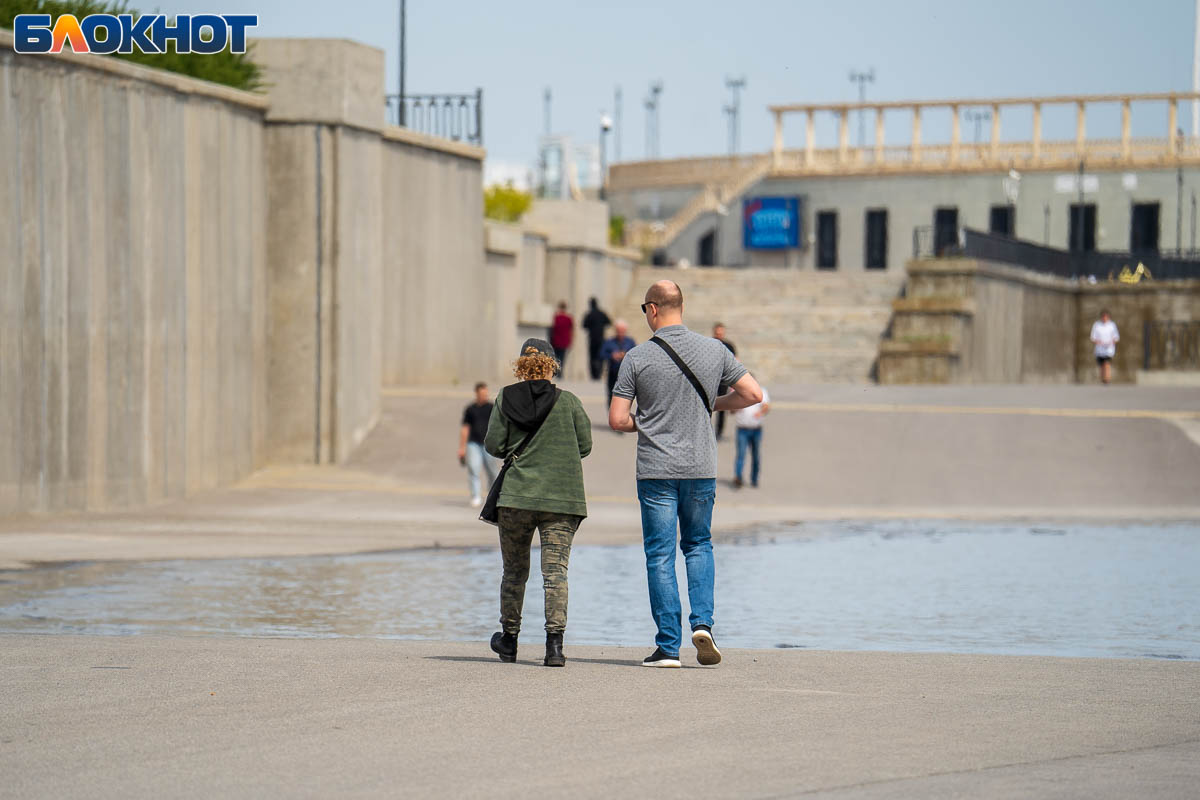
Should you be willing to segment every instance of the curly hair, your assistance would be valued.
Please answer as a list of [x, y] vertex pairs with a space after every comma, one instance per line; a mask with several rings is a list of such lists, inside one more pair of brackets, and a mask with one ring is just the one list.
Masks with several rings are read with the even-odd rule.
[[556, 358], [540, 353], [535, 347], [527, 347], [524, 355], [518, 358], [514, 365], [514, 374], [518, 379], [527, 381], [551, 378], [559, 372], [561, 366]]

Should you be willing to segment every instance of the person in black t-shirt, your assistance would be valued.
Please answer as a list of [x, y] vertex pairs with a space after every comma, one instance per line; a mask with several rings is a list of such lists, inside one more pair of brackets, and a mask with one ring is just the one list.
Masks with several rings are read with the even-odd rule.
[[[726, 329], [723, 323], [717, 322], [713, 328], [713, 338], [720, 340], [730, 352], [736, 356], [736, 348], [733, 343], [726, 339]], [[725, 421], [725, 411], [718, 411], [716, 414], [716, 439], [721, 440], [723, 436], [723, 432]], [[722, 384], [718, 390], [718, 395], [723, 395], [728, 391], [728, 387]]]
[[471, 505], [476, 508], [482, 504], [480, 480], [481, 472], [486, 472], [488, 479], [488, 489], [495, 480], [498, 470], [496, 461], [485, 451], [484, 444], [493, 405], [490, 401], [487, 383], [480, 382], [475, 385], [475, 402], [465, 408], [462, 419], [458, 452], [459, 461], [467, 467], [469, 488], [471, 493]]

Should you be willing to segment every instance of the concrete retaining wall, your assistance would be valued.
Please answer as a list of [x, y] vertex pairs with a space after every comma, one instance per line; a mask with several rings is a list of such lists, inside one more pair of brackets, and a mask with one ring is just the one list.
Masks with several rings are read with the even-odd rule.
[[148, 503], [231, 482], [264, 462], [266, 455], [267, 371], [263, 98], [96, 57], [21, 57], [12, 52], [10, 34], [0, 33], [0, 166], [0, 478], [0, 512], [96, 508]]
[[[272, 89], [268, 98], [95, 56], [20, 57], [11, 51], [11, 34], [0, 30], [0, 148], [15, 156], [0, 163], [0, 240], [9, 256], [0, 263], [0, 512], [116, 508], [153, 502], [231, 483], [270, 461], [329, 462], [343, 460], [376, 424], [384, 382], [463, 381], [494, 368], [499, 344], [489, 328], [462, 324], [462, 308], [479, 308], [491, 293], [484, 264], [481, 169], [483, 150], [383, 126], [383, 53], [352, 42], [326, 40], [262, 40], [256, 52]], [[500, 299], [492, 323], [514, 337], [516, 303]]]
[[907, 295], [895, 303], [891, 338], [880, 344], [879, 377], [881, 383], [1096, 383], [1099, 379], [1088, 334], [1102, 307], [1109, 309], [1122, 334], [1113, 363], [1113, 382], [1134, 382], [1143, 362], [1143, 330], [1146, 321], [1200, 321], [1200, 281], [1149, 281], [1134, 285], [1111, 282], [1091, 284], [1042, 275], [1011, 266], [968, 259], [943, 259], [909, 262]]
[[[95, 56], [26, 57], [11, 52], [11, 34], [0, 32], [0, 149], [13, 155], [0, 163], [0, 314], [0, 513], [120, 507], [149, 503], [235, 482], [269, 461], [324, 463], [343, 461], [379, 420], [382, 386], [505, 380], [522, 338], [546, 333], [552, 301], [567, 298], [576, 314], [593, 295], [611, 309], [625, 300], [632, 271], [631, 253], [606, 249], [607, 212], [596, 203], [547, 210], [550, 230], [491, 225], [482, 224], [482, 149], [383, 125], [383, 51], [350, 42], [318, 39], [260, 40], [255, 51], [271, 91], [267, 98]], [[583, 376], [584, 361], [573, 358], [571, 376]]]
[[630, 252], [566, 243], [576, 238], [559, 231], [557, 235], [532, 230], [489, 223], [487, 233], [489, 299], [482, 301], [483, 322], [498, 333], [492, 339], [498, 346], [484, 348], [490, 357], [489, 371], [480, 374], [480, 378], [507, 381], [511, 376], [511, 366], [521, 342], [530, 337], [546, 338], [558, 303], [565, 300], [576, 325], [574, 339], [566, 360], [565, 377], [575, 380], [587, 379], [587, 335], [579, 326], [593, 296], [614, 320], [628, 304], [636, 261]]
[[482, 164], [479, 158], [419, 148], [400, 139], [385, 139], [382, 179], [384, 217], [383, 323], [384, 327], [383, 382], [388, 385], [469, 381], [474, 374], [490, 374], [490, 358], [480, 345], [481, 320], [472, 316], [490, 301], [485, 278], [482, 194]]

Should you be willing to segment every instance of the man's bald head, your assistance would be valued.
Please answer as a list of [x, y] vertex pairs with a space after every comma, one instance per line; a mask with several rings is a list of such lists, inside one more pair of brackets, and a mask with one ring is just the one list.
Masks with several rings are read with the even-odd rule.
[[652, 285], [646, 293], [645, 299], [646, 303], [653, 303], [663, 310], [671, 310], [678, 311], [682, 309], [683, 303], [682, 289], [673, 281], [663, 280]]

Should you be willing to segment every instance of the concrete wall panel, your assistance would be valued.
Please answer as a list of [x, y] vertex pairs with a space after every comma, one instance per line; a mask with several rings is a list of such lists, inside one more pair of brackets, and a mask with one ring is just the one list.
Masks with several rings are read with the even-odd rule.
[[489, 300], [486, 281], [482, 215], [482, 166], [479, 160], [440, 152], [385, 138], [382, 164], [383, 314], [382, 372], [384, 385], [424, 383], [463, 383], [495, 375], [494, 359], [488, 352], [489, 333], [471, 315], [471, 310], [484, 308]]
[[0, 270], [0, 297], [4, 317], [0, 344], [0, 512], [120, 507], [152, 502], [232, 481], [262, 463], [263, 451], [253, 433], [255, 407], [261, 425], [265, 386], [251, 379], [253, 358], [263, 358], [265, 327], [255, 336], [254, 319], [263, 313], [250, 291], [263, 270], [263, 227], [262, 180], [248, 160], [261, 151], [262, 113], [255, 103], [206, 97], [203, 83], [190, 95], [151, 71], [121, 65], [116, 78], [108, 66], [86, 58], [27, 59], [0, 52], [0, 145], [15, 156], [0, 169], [0, 232], [12, 255]]

